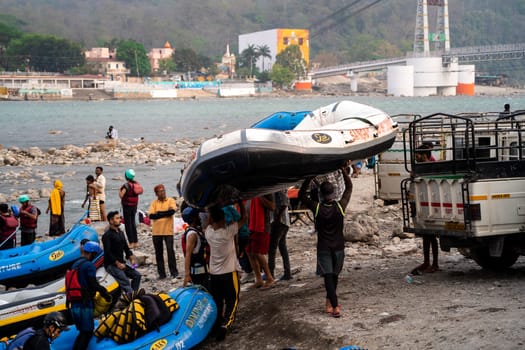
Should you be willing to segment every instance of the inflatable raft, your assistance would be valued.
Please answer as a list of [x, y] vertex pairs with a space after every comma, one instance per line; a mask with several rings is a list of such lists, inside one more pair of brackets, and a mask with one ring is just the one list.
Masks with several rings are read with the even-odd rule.
[[[251, 128], [238, 130], [206, 141], [200, 146], [194, 157], [184, 169], [181, 180], [181, 194], [191, 206], [204, 207], [217, 203], [224, 204], [241, 199], [246, 199], [286, 188], [307, 177], [331, 172], [343, 166], [347, 160], [358, 160], [368, 158], [390, 148], [394, 142], [397, 131], [397, 125], [385, 112], [370, 106], [348, 101], [341, 101], [310, 112], [301, 112], [301, 121], [292, 129], [286, 130], [291, 123], [289, 115], [282, 118], [285, 127], [279, 128], [279, 112], [256, 124]], [[272, 129], [260, 128], [266, 125]]]
[[[185, 288], [180, 288], [173, 290], [168, 293], [179, 305], [179, 309], [173, 313], [169, 322], [159, 327], [159, 330], [154, 330], [129, 343], [123, 344], [118, 344], [112, 340], [107, 338], [99, 339], [93, 336], [87, 350], [100, 349], [125, 350], [154, 349], [191, 349], [204, 340], [210, 332], [217, 317], [217, 309], [212, 297], [208, 293], [198, 286], [192, 286]], [[71, 349], [71, 345], [78, 334], [77, 328], [71, 325], [69, 330], [62, 332], [60, 336], [51, 344], [51, 349], [56, 350], [67, 350]]]
[[80, 257], [80, 241], [85, 238], [98, 243], [98, 236], [96, 231], [91, 227], [84, 225], [75, 225], [72, 229], [59, 238], [42, 242], [36, 242], [30, 245], [23, 246], [5, 250], [0, 250], [0, 284], [9, 287], [24, 287], [30, 284], [43, 284], [54, 280], [59, 276], [63, 275], [73, 262]]
[[[12, 335], [30, 326], [38, 325], [46, 314], [56, 311], [63, 312], [69, 317], [66, 302], [64, 277], [60, 278], [43, 285], [10, 291], [0, 293], [0, 327], [3, 335]], [[119, 293], [119, 286], [115, 279], [107, 272], [103, 266], [103, 255], [100, 255], [94, 262], [97, 267], [97, 279], [101, 285], [105, 287], [113, 296], [115, 301]]]

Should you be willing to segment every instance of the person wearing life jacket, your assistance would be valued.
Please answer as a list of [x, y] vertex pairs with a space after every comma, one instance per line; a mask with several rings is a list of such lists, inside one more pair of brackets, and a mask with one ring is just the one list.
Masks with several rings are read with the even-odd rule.
[[28, 195], [22, 195], [17, 199], [21, 203], [21, 207], [19, 209], [19, 215], [21, 235], [21, 246], [32, 244], [35, 240], [36, 236], [36, 230], [38, 221], [38, 217], [40, 214], [40, 210], [36, 207], [30, 204], [30, 199]]
[[138, 241], [136, 223], [136, 216], [139, 197], [143, 192], [143, 188], [138, 182], [134, 180], [135, 176], [135, 173], [133, 169], [127, 169], [125, 172], [126, 183], [121, 186], [119, 193], [123, 210], [123, 218], [125, 226], [125, 232], [128, 239], [129, 247], [132, 249], [138, 247]]
[[198, 208], [186, 207], [182, 213], [182, 218], [188, 225], [182, 237], [182, 248], [185, 258], [185, 270], [183, 286], [185, 287], [189, 284], [197, 284], [209, 289], [209, 268], [208, 264], [209, 256], [209, 247], [202, 231]]
[[11, 211], [9, 207], [6, 203], [1, 203], [0, 206], [0, 250], [14, 248], [16, 244], [16, 238], [14, 233], [19, 225], [18, 219], [15, 216]]
[[111, 296], [107, 291], [105, 287], [101, 286], [97, 280], [96, 273], [96, 268], [92, 261], [103, 251], [98, 243], [91, 241], [85, 242], [81, 250], [81, 258], [74, 262], [71, 268], [73, 269], [78, 268], [78, 282], [82, 288], [81, 295], [82, 299], [69, 302], [69, 307], [71, 315], [76, 326], [79, 331], [72, 348], [74, 350], [80, 350], [87, 349], [89, 343], [93, 335], [94, 327], [94, 300], [96, 292], [99, 292], [102, 297], [108, 301], [111, 301]]
[[320, 273], [323, 277], [326, 291], [326, 312], [337, 318], [341, 316], [341, 308], [339, 304], [336, 291], [338, 282], [338, 277], [343, 267], [345, 242], [343, 234], [345, 210], [350, 200], [353, 186], [348, 171], [348, 166], [344, 165], [341, 169], [345, 185], [345, 189], [340, 200], [336, 200], [336, 191], [333, 183], [326, 181], [322, 183], [319, 188], [319, 200], [312, 198], [307, 194], [307, 190], [312, 182], [313, 178], [307, 178], [303, 183], [299, 192], [299, 198], [304, 205], [313, 212], [315, 227], [318, 236], [317, 247], [317, 262]]
[[10, 342], [6, 349], [9, 350], [13, 349], [36, 350], [51, 350], [51, 343], [60, 335], [63, 330], [68, 330], [69, 328], [67, 325], [65, 316], [59, 312], [51, 312], [44, 317], [43, 323], [41, 328], [30, 327], [18, 333], [14, 340]]

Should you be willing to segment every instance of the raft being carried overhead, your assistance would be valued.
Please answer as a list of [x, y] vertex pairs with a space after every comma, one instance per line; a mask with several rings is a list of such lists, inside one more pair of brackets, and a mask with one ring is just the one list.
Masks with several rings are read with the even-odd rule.
[[[289, 186], [306, 177], [327, 173], [342, 167], [347, 160], [365, 159], [386, 150], [392, 146], [397, 132], [397, 125], [385, 112], [370, 106], [349, 101], [340, 101], [307, 113], [300, 112], [302, 120], [291, 130], [284, 130], [278, 126], [278, 119], [269, 123], [268, 118], [264, 118], [265, 123], [258, 122], [255, 126], [271, 125], [272, 129], [256, 128], [241, 129], [206, 141], [200, 146], [194, 157], [184, 170], [181, 181], [182, 196], [191, 206], [204, 207], [217, 203], [225, 204], [240, 199], [245, 199], [276, 191]], [[283, 118], [284, 122], [289, 123], [289, 118]]]

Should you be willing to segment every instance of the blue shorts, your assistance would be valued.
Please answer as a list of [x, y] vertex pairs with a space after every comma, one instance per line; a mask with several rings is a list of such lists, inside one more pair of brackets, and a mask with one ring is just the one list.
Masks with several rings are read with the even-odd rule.
[[93, 332], [94, 328], [93, 301], [88, 301], [85, 303], [72, 303], [71, 305], [70, 312], [75, 325], [79, 331], [84, 332]]
[[317, 251], [317, 259], [318, 269], [321, 276], [328, 274], [334, 274], [339, 275], [342, 269], [344, 261], [344, 250], [337, 251]]

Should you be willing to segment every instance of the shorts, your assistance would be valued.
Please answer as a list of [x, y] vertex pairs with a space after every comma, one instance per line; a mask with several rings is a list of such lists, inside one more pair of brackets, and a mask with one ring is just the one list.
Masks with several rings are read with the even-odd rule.
[[263, 232], [252, 232], [250, 235], [250, 241], [245, 249], [248, 254], [259, 254], [264, 255], [268, 254], [270, 241], [270, 237], [269, 233]]
[[340, 250], [336, 251], [318, 251], [317, 256], [317, 262], [319, 270], [321, 276], [328, 274], [334, 274], [339, 275], [342, 269], [344, 260], [344, 250]]

